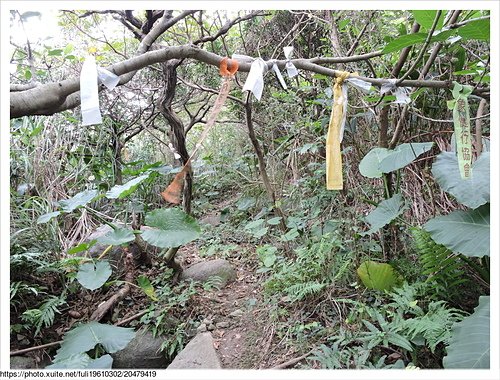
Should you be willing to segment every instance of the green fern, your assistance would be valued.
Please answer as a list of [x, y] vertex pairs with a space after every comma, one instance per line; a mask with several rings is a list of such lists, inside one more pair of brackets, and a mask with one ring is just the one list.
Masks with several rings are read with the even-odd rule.
[[45, 301], [41, 304], [39, 308], [26, 310], [22, 315], [21, 318], [23, 321], [31, 324], [35, 327], [35, 331], [34, 336], [38, 335], [42, 327], [49, 327], [54, 323], [55, 315], [60, 313], [58, 307], [66, 303], [64, 296], [59, 297], [51, 296]]
[[343, 249], [340, 239], [327, 235], [318, 241], [310, 242], [310, 245], [300, 247], [295, 250], [295, 258], [290, 260], [277, 260], [268, 272], [272, 273], [263, 286], [267, 294], [277, 294], [282, 293], [286, 294], [291, 302], [299, 301], [309, 296], [320, 292], [329, 285], [336, 283], [347, 283], [350, 270], [348, 269], [353, 265], [352, 252]]
[[285, 292], [288, 296], [291, 302], [303, 300], [306, 297], [319, 292], [325, 288], [326, 284], [315, 281], [309, 281], [311, 282], [300, 283], [290, 286], [284, 289]]
[[451, 338], [451, 330], [453, 325], [463, 319], [464, 315], [460, 310], [452, 308], [446, 308], [446, 302], [442, 301], [437, 301], [429, 304], [427, 313], [423, 316], [405, 320], [406, 330], [408, 332], [410, 339], [414, 341], [424, 339], [433, 354], [439, 342], [448, 345]]
[[432, 285], [436, 294], [447, 299], [452, 298], [457, 295], [457, 286], [467, 281], [462, 270], [463, 263], [459, 255], [454, 253], [444, 246], [435, 242], [427, 231], [419, 228], [411, 228], [414, 239], [415, 247], [420, 259], [422, 266], [422, 274], [428, 277], [426, 282]]

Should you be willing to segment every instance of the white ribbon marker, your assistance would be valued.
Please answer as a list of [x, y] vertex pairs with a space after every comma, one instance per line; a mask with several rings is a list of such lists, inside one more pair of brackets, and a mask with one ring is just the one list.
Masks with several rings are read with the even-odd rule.
[[87, 56], [83, 64], [80, 76], [80, 90], [81, 104], [82, 126], [84, 126], [102, 123], [102, 118], [99, 107], [98, 86], [98, 81], [105, 85], [108, 89], [112, 90], [118, 83], [120, 79], [117, 75], [107, 70], [100, 67], [97, 67], [94, 56]]
[[382, 84], [380, 91], [380, 96], [390, 91], [396, 96], [396, 100], [392, 103], [401, 104], [407, 104], [411, 102], [409, 95], [408, 97], [409, 88], [405, 87], [397, 87], [396, 85], [397, 79], [388, 79], [388, 83]]
[[297, 69], [291, 61], [292, 51], [293, 53], [293, 47], [291, 46], [286, 46], [288, 47], [284, 47], [284, 53], [287, 61], [285, 65], [289, 78], [291, 78], [298, 75], [298, 71]]
[[110, 90], [114, 89], [119, 82], [120, 78], [115, 74], [111, 72], [106, 69], [97, 66], [98, 80], [103, 84]]
[[81, 103], [82, 125], [84, 126], [103, 123], [99, 108], [98, 89], [97, 69], [94, 56], [87, 56], [83, 64], [80, 76], [80, 91]]
[[346, 79], [347, 82], [356, 88], [366, 93], [372, 92], [372, 87], [371, 83], [365, 81], [354, 77], [351, 77]]
[[272, 68], [272, 69], [275, 73], [282, 87], [286, 90], [287, 88], [287, 86], [279, 69], [276, 63], [274, 61]]
[[248, 91], [252, 92], [256, 99], [260, 101], [262, 95], [264, 84], [263, 76], [268, 70], [267, 66], [265, 62], [262, 58], [258, 58], [253, 61], [251, 66], [249, 74], [243, 88], [243, 91]]

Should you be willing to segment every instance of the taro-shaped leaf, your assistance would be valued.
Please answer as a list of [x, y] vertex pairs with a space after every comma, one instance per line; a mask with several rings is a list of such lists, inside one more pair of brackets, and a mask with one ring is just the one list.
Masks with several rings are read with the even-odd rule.
[[359, 164], [359, 170], [362, 175], [368, 178], [380, 178], [383, 174], [379, 167], [381, 162], [391, 151], [385, 148], [374, 148], [368, 152]]
[[460, 173], [456, 154], [452, 152], [442, 152], [437, 158], [432, 168], [432, 172], [436, 180], [442, 189], [455, 197], [462, 204], [474, 209], [490, 201], [490, 152], [483, 152], [479, 158], [472, 164], [472, 175], [470, 179], [462, 179]]
[[385, 157], [380, 163], [379, 167], [382, 172], [387, 173], [403, 168], [414, 160], [419, 156], [424, 153], [430, 150], [433, 146], [434, 142], [428, 142], [424, 143], [408, 143], [402, 144], [398, 146]]
[[106, 191], [106, 197], [112, 199], [121, 199], [131, 194], [136, 190], [140, 183], [141, 183], [149, 177], [151, 173], [143, 175], [131, 180], [126, 183], [122, 185], [116, 185], [111, 188], [107, 193]]
[[94, 290], [102, 286], [108, 279], [112, 273], [112, 269], [107, 261], [99, 261], [95, 263], [85, 263], [80, 266], [76, 277], [79, 283], [84, 287], [90, 290]]
[[178, 247], [191, 241], [199, 237], [201, 230], [195, 219], [178, 208], [170, 208], [166, 209], [157, 209], [147, 214], [145, 220], [145, 224], [151, 228], [145, 230], [142, 234], [143, 239], [148, 243], [160, 248], [169, 248]]
[[367, 223], [369, 223], [371, 228], [367, 231], [359, 235], [363, 235], [362, 236], [371, 234], [377, 231], [381, 228], [389, 223], [403, 212], [405, 203], [401, 194], [396, 194], [390, 198], [379, 203], [376, 209], [371, 212], [365, 219]]
[[367, 288], [381, 291], [389, 290], [394, 286], [400, 284], [402, 281], [401, 277], [390, 264], [384, 263], [379, 263], [372, 261], [365, 261], [358, 267], [357, 271], [358, 275], [363, 283]]
[[37, 220], [37, 224], [41, 224], [49, 222], [51, 220], [61, 214], [61, 212], [59, 211], [54, 211], [56, 212], [52, 212], [41, 215]]
[[255, 206], [256, 200], [254, 197], [244, 197], [239, 200], [236, 205], [237, 205], [238, 210], [243, 211], [245, 211], [249, 209], [254, 206]]
[[117, 228], [102, 236], [97, 239], [99, 243], [106, 245], [119, 245], [127, 243], [131, 241], [135, 240], [135, 236], [133, 232], [129, 229], [125, 228]]
[[449, 345], [447, 348], [447, 356], [443, 358], [443, 366], [447, 369], [490, 369], [490, 296], [481, 296], [479, 299], [479, 304], [475, 309], [473, 314], [465, 318], [459, 323], [454, 326], [452, 330], [452, 337]]
[[112, 367], [113, 359], [110, 355], [104, 355], [97, 359], [92, 359], [88, 354], [84, 353], [80, 353], [78, 354], [73, 354], [68, 357], [61, 360], [57, 361], [50, 365], [45, 368], [48, 369], [109, 369]]
[[73, 355], [84, 353], [94, 348], [97, 344], [101, 344], [107, 353], [113, 353], [123, 349], [134, 338], [135, 334], [134, 330], [130, 328], [125, 328], [103, 324], [93, 321], [88, 323], [80, 325], [68, 332], [65, 336], [62, 344], [54, 358], [54, 363], [63, 361]]
[[432, 148], [433, 144], [432, 142], [425, 143], [407, 143], [397, 146], [393, 151], [385, 148], [374, 148], [362, 159], [359, 165], [359, 170], [362, 175], [369, 178], [381, 178], [383, 173], [388, 173], [403, 168], [419, 156]]
[[488, 203], [474, 210], [460, 211], [455, 211], [445, 216], [436, 217], [430, 220], [424, 225], [424, 229], [430, 233], [432, 238], [435, 242], [445, 246], [452, 251], [461, 253], [467, 256], [477, 257], [490, 256], [490, 207]]
[[65, 200], [61, 200], [58, 202], [60, 207], [61, 207], [62, 211], [68, 213], [73, 211], [77, 208], [82, 207], [86, 205], [95, 199], [99, 194], [99, 190], [86, 190], [76, 194], [76, 195], [71, 198]]

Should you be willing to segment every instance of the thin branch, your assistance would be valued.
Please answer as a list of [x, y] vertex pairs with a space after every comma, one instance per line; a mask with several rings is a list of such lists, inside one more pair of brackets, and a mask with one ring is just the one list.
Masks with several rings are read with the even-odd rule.
[[[201, 90], [207, 92], [215, 94], [218, 94], [219, 92], [218, 90], [204, 86], [186, 81], [185, 79], [179, 77], [178, 79], [184, 84], [188, 86], [189, 87]], [[238, 98], [230, 95], [228, 95], [228, 99], [230, 99], [244, 106], [245, 102]]]
[[356, 39], [348, 51], [346, 55], [350, 57], [358, 45], [362, 37], [365, 33], [367, 29], [370, 24], [371, 20], [375, 14], [376, 12], [377, 11], [373, 11], [369, 16], [367, 21], [363, 28], [358, 35]]
[[296, 358], [291, 359], [285, 362], [275, 366], [270, 369], [282, 369], [290, 367], [298, 363], [309, 356], [310, 355], [315, 351], [313, 350], [312, 350], [307, 353]]
[[475, 131], [476, 149], [476, 156], [479, 157], [482, 151], [482, 136], [481, 119], [483, 115], [484, 109], [486, 105], [486, 101], [483, 99], [481, 99], [476, 115]]
[[212, 42], [221, 36], [227, 33], [231, 27], [244, 21], [253, 18], [257, 16], [263, 16], [262, 11], [255, 11], [251, 13], [244, 16], [238, 17], [225, 23], [218, 31], [216, 34], [212, 35], [204, 36], [197, 40], [192, 43], [195, 45], [201, 44], [207, 42]]
[[14, 356], [21, 355], [34, 351], [43, 349], [56, 346], [62, 344], [63, 340], [53, 342], [36, 346], [31, 347], [10, 352], [10, 356]]
[[431, 27], [429, 31], [423, 46], [421, 49], [419, 54], [417, 58], [416, 58], [411, 66], [406, 72], [395, 84], [399, 84], [411, 74], [425, 53], [431, 41], [432, 37], [433, 34], [437, 26], [440, 17], [442, 12], [443, 11], [439, 10], [436, 13], [435, 18]]
[[[454, 123], [454, 120], [444, 119], [435, 119], [428, 117], [422, 115], [416, 112], [409, 112], [409, 113], [422, 119], [436, 123], [450, 123], [450, 124]], [[471, 122], [473, 120], [479, 120], [484, 119], [490, 117], [490, 113], [483, 115], [472, 118], [470, 118]]]

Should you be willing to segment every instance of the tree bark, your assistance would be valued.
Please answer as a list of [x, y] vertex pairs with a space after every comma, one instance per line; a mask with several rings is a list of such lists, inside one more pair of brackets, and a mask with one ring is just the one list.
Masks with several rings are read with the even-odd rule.
[[[165, 86], [161, 96], [158, 101], [160, 111], [167, 121], [171, 129], [169, 136], [174, 147], [180, 156], [180, 160], [183, 166], [189, 161], [189, 155], [186, 146], [185, 130], [183, 122], [172, 108], [172, 104], [175, 94], [177, 83], [177, 68], [181, 62], [180, 60], [172, 60], [162, 64]], [[184, 179], [183, 198], [183, 208], [186, 213], [191, 214], [192, 186], [192, 176], [189, 171]]]
[[[10, 92], [10, 117], [15, 118], [30, 115], [51, 115], [65, 110], [74, 108], [80, 105], [79, 78], [74, 78], [45, 84], [24, 91]], [[115, 64], [107, 68], [119, 76], [136, 71], [144, 67], [174, 59], [191, 58], [218, 67], [223, 57], [191, 45], [183, 45], [151, 51]], [[336, 78], [340, 71], [321, 66], [321, 64], [352, 62], [368, 59], [382, 55], [381, 50], [371, 53], [351, 57], [297, 59], [291, 60], [297, 68]], [[420, 80], [405, 80], [398, 84], [403, 87], [422, 87], [452, 89], [453, 85], [451, 81]], [[359, 77], [358, 78], [368, 82], [375, 86], [381, 86], [389, 81], [386, 79]], [[475, 89], [473, 94], [489, 99], [489, 87]], [[238, 72], [249, 72], [251, 63], [240, 62]], [[279, 69], [283, 70], [287, 61], [282, 59], [275, 62]], [[122, 85], [130, 78], [123, 76], [118, 84]], [[272, 69], [273, 61], [267, 62], [268, 68]]]
[[272, 203], [277, 215], [281, 217], [280, 228], [284, 231], [286, 230], [285, 215], [281, 208], [277, 205], [275, 192], [272, 186], [267, 172], [266, 167], [264, 156], [262, 149], [256, 137], [252, 119], [252, 111], [251, 94], [252, 93], [248, 92], [245, 104], [244, 103], [246, 124], [248, 131], [249, 137], [252, 143], [253, 148], [258, 160], [259, 170], [263, 183], [269, 198]]

